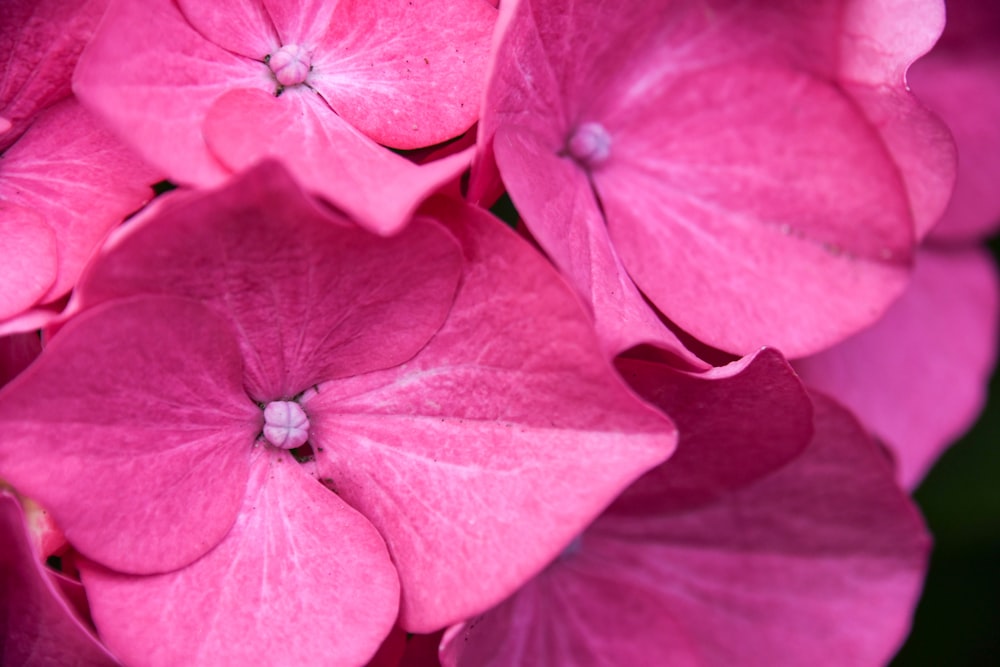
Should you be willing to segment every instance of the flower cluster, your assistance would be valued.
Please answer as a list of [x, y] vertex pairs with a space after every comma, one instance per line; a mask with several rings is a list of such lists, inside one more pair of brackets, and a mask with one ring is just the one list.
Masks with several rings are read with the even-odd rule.
[[925, 573], [930, 538], [908, 494], [944, 448], [976, 418], [994, 360], [1000, 292], [994, 266], [977, 246], [1000, 223], [1000, 202], [988, 179], [999, 176], [1000, 10], [939, 0], [651, 0], [623, 5], [594, 0], [478, 0], [10, 0], [0, 21], [0, 525], [0, 665], [146, 666], [288, 665], [503, 667], [884, 665], [904, 640]]

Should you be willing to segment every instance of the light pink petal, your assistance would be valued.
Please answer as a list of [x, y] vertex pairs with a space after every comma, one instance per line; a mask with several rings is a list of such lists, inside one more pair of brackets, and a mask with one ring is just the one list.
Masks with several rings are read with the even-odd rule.
[[306, 402], [319, 472], [338, 493], [374, 523], [388, 543], [402, 581], [401, 626], [410, 631], [430, 631], [482, 610], [504, 597], [551, 558], [628, 483], [669, 454], [675, 441], [672, 424], [633, 398], [613, 372], [581, 307], [548, 264], [520, 239], [485, 212], [438, 199], [426, 214], [447, 222], [463, 244], [468, 265], [458, 297], [445, 325], [414, 359], [396, 368], [322, 384]]
[[331, 21], [342, 0], [261, 0], [283, 44], [297, 44], [312, 48], [319, 44], [331, 26]]
[[641, 343], [655, 344], [669, 350], [680, 359], [697, 367], [699, 362], [658, 318], [625, 271], [611, 243], [603, 217], [586, 174], [571, 162], [557, 157], [545, 146], [542, 138], [509, 125], [497, 130], [494, 147], [509, 193], [520, 214], [528, 220], [544, 219], [547, 223], [533, 228], [534, 236], [556, 266], [565, 274], [592, 311], [599, 336], [612, 356]]
[[310, 89], [299, 86], [286, 89], [280, 97], [254, 90], [233, 91], [219, 99], [210, 110], [205, 126], [206, 140], [217, 157], [233, 171], [243, 170], [268, 157], [280, 159], [304, 186], [324, 197], [369, 229], [381, 234], [393, 234], [405, 225], [421, 201], [439, 187], [455, 178], [468, 165], [469, 157], [464, 152], [420, 167], [365, 138], [331, 111], [322, 99]]
[[749, 353], [764, 343], [773, 344], [792, 358], [826, 347], [873, 321], [906, 284], [913, 238], [908, 207], [895, 170], [879, 140], [848, 99], [823, 81], [787, 71], [733, 65], [674, 80], [646, 101], [605, 120], [614, 144], [610, 160], [594, 170], [593, 178], [606, 213], [610, 234], [626, 268], [640, 288], [667, 317], [706, 343], [733, 352]]
[[213, 102], [226, 91], [237, 88], [250, 88], [274, 92], [274, 80], [266, 64], [233, 54], [207, 40], [192, 28], [171, 0], [112, 0], [107, 16], [81, 58], [74, 76], [74, 90], [82, 103], [104, 120], [115, 133], [149, 162], [166, 172], [172, 181], [203, 186], [217, 184], [229, 173], [206, 148], [201, 124]]
[[413, 356], [441, 325], [449, 311], [462, 270], [462, 256], [450, 234], [433, 223], [417, 223], [392, 239], [375, 236], [324, 210], [306, 196], [277, 163], [264, 164], [222, 189], [194, 197], [184, 197], [153, 212], [133, 231], [107, 251], [80, 288], [81, 300], [87, 304], [136, 293], [176, 294], [206, 302], [234, 323], [247, 367], [245, 380], [248, 392], [259, 402], [290, 399], [318, 382], [397, 365]]
[[890, 447], [898, 463], [897, 476], [905, 487], [913, 489], [940, 454], [973, 424], [985, 402], [989, 379], [996, 360], [1000, 303], [997, 272], [992, 257], [976, 248], [952, 252], [927, 250], [920, 254], [910, 287], [875, 325], [823, 353], [796, 361], [796, 367], [807, 383], [841, 400]]
[[56, 280], [42, 297], [41, 301], [51, 301], [64, 295], [76, 284], [84, 265], [107, 232], [144, 204], [153, 194], [150, 186], [159, 179], [157, 173], [128, 150], [92, 115], [71, 98], [46, 110], [23, 136], [4, 154], [0, 172], [0, 197], [28, 208], [40, 214], [56, 234], [59, 264]]
[[996, 3], [960, 0], [949, 3], [947, 26], [940, 42], [929, 54], [915, 63], [908, 73], [908, 81], [919, 98], [944, 119], [958, 144], [958, 175], [952, 199], [940, 223], [933, 232], [933, 237], [945, 240], [969, 240], [987, 235], [1000, 227], [1000, 145], [1000, 42], [1000, 6]]
[[107, 644], [130, 665], [145, 667], [241, 665], [249, 667], [271, 665], [358, 665], [370, 658], [393, 626], [398, 608], [399, 585], [383, 541], [370, 523], [303, 471], [288, 453], [262, 447], [257, 451], [238, 520], [222, 542], [195, 563], [174, 572], [144, 577], [123, 575], [81, 562], [81, 573], [91, 601], [95, 623]]
[[[810, 399], [794, 371], [776, 350], [766, 349], [727, 366], [700, 373], [680, 372], [663, 364], [620, 358], [616, 364], [623, 377], [639, 395], [671, 417], [677, 426], [680, 446], [669, 462], [650, 471], [615, 503], [616, 509], [642, 512], [653, 505], [663, 511], [677, 511], [706, 504], [722, 495], [746, 486], [773, 472], [798, 456], [812, 438], [812, 408]], [[725, 456], [706, 456], [705, 453], [719, 447], [726, 446]]]
[[[465, 667], [495, 667], [520, 665], [577, 666], [628, 664], [761, 667], [832, 664], [855, 665], [886, 664], [905, 637], [924, 574], [929, 541], [916, 509], [895, 483], [884, 454], [845, 410], [822, 398], [816, 398], [816, 436], [803, 455], [783, 469], [713, 503], [688, 513], [659, 512], [655, 504], [628, 516], [607, 512], [583, 536], [577, 552], [566, 555], [499, 609], [451, 632], [444, 650], [444, 665]], [[727, 456], [727, 442], [718, 442], [704, 456]], [[488, 660], [484, 648], [502, 643], [504, 651]]]
[[[107, 0], [85, 0], [81, 2], [68, 2], [64, 0], [5, 0], [3, 6], [3, 19], [0, 23], [0, 127], [4, 120], [12, 125], [12, 135], [17, 136], [23, 131], [39, 111], [71, 94], [71, 77], [80, 53], [91, 36], [107, 4]], [[0, 151], [6, 148], [6, 142], [0, 137]]]
[[496, 10], [481, 0], [426, 0], [418, 3], [393, 0], [340, 0], [329, 30], [317, 52], [310, 81], [339, 115], [378, 143], [404, 149], [428, 146], [460, 135], [477, 120]]
[[3, 630], [3, 644], [0, 648], [0, 663], [6, 666], [69, 665], [76, 667], [113, 667], [120, 664], [100, 643], [80, 619], [64, 596], [32, 547], [26, 529], [24, 516], [16, 498], [8, 492], [0, 490], [0, 562], [0, 626]]
[[57, 240], [52, 229], [36, 211], [0, 198], [0, 256], [3, 260], [0, 270], [0, 320], [14, 317], [34, 305], [49, 289], [55, 280], [58, 269], [58, 259]]
[[72, 321], [51, 342], [37, 362], [0, 391], [0, 467], [6, 480], [48, 509], [70, 543], [86, 556], [125, 572], [157, 572], [189, 563], [213, 547], [231, 527], [245, 489], [251, 447], [262, 426], [261, 410], [243, 393], [242, 362], [228, 324], [199, 303], [175, 298], [145, 297], [98, 307]]
[[229, 51], [247, 58], [263, 62], [265, 56], [278, 48], [281, 44], [270, 18], [261, 0], [214, 0], [210, 3], [200, 2], [196, 0], [177, 0], [176, 4], [188, 24], [208, 41]]

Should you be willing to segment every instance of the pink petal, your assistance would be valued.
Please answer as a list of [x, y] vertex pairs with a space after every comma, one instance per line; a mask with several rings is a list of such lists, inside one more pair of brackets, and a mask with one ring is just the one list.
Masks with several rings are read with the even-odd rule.
[[143, 205], [153, 194], [150, 187], [158, 178], [155, 171], [132, 154], [72, 98], [47, 109], [4, 155], [0, 176], [0, 197], [38, 212], [55, 232], [58, 246], [58, 270], [56, 280], [41, 299], [51, 301], [63, 296], [75, 285], [86, 262], [109, 230]]
[[414, 359], [396, 368], [325, 383], [306, 402], [319, 471], [337, 493], [369, 518], [387, 541], [402, 582], [401, 626], [415, 632], [437, 629], [496, 603], [551, 558], [628, 483], [672, 451], [674, 431], [668, 421], [637, 401], [621, 384], [599, 347], [587, 317], [565, 285], [530, 247], [485, 212], [437, 199], [425, 213], [446, 222], [462, 243], [468, 264], [459, 294], [444, 327]]
[[73, 665], [77, 667], [112, 667], [120, 664], [100, 643], [75, 613], [72, 607], [60, 592], [50, 572], [43, 566], [28, 537], [24, 516], [16, 498], [8, 492], [0, 490], [0, 542], [5, 546], [0, 551], [0, 616], [5, 636], [0, 657], [3, 665]]
[[997, 271], [991, 257], [977, 248], [951, 252], [926, 250], [920, 254], [910, 287], [877, 324], [827, 351], [796, 361], [796, 367], [808, 384], [832, 395], [846, 405], [891, 448], [898, 464], [897, 476], [905, 487], [913, 489], [940, 454], [974, 423], [985, 402], [990, 375], [996, 361], [1000, 304]]
[[27, 332], [0, 337], [0, 388], [10, 381], [31, 364], [41, 351], [41, 340], [37, 332]]
[[908, 80], [917, 96], [946, 121], [959, 148], [958, 174], [952, 199], [933, 236], [945, 240], [970, 240], [988, 235], [1000, 227], [1000, 188], [995, 187], [1000, 174], [1000, 125], [996, 121], [1000, 114], [1000, 42], [996, 39], [1000, 31], [1000, 12], [996, 3], [956, 1], [948, 5], [948, 22], [942, 39], [930, 54], [916, 62], [908, 74]]
[[308, 88], [298, 86], [286, 89], [279, 99], [261, 91], [237, 90], [224, 95], [212, 106], [205, 123], [205, 137], [214, 154], [228, 167], [235, 171], [243, 170], [268, 157], [280, 159], [304, 186], [329, 200], [367, 228], [381, 234], [393, 234], [403, 227], [421, 201], [439, 187], [456, 177], [467, 166], [468, 156], [461, 154], [419, 167], [368, 140], [333, 112], [317, 94]]
[[289, 454], [263, 446], [257, 449], [246, 494], [236, 523], [220, 544], [199, 560], [179, 570], [159, 575], [140, 577], [120, 574], [83, 562], [81, 572], [101, 636], [128, 664], [147, 667], [183, 665], [213, 667], [220, 664], [259, 665], [361, 664], [372, 656], [393, 625], [398, 607], [399, 584], [384, 544], [369, 522], [306, 474]]
[[80, 288], [82, 302], [90, 304], [125, 295], [147, 293], [173, 294], [204, 301], [234, 323], [247, 368], [245, 381], [249, 394], [259, 401], [288, 400], [321, 381], [394, 366], [413, 356], [440, 327], [450, 309], [462, 268], [462, 257], [449, 233], [432, 223], [418, 223], [388, 240], [362, 231], [308, 199], [280, 166], [270, 162], [246, 174], [219, 191], [179, 199], [153, 211], [108, 250]]
[[171, 0], [112, 0], [108, 13], [80, 61], [74, 76], [74, 90], [81, 101], [146, 160], [166, 172], [174, 182], [205, 186], [220, 183], [229, 173], [208, 150], [203, 139], [202, 123], [213, 102], [225, 92], [235, 88], [250, 88], [274, 92], [274, 81], [266, 64], [233, 54], [212, 43], [193, 29]]
[[478, 117], [490, 41], [497, 11], [481, 0], [428, 0], [418, 3], [363, 0], [340, 0], [326, 36], [317, 50], [312, 84], [340, 116], [380, 144], [406, 149], [432, 145], [457, 136], [470, 127]]
[[20, 205], [0, 199], [0, 213], [2, 220], [0, 227], [0, 257], [4, 258], [0, 271], [0, 320], [14, 317], [34, 305], [50, 288], [56, 277], [58, 262], [57, 240], [52, 230], [36, 212]]
[[[17, 137], [41, 110], [71, 94], [70, 81], [78, 57], [101, 17], [107, 4], [107, 0], [85, 0], [81, 2], [67, 2], [60, 0], [4, 0], [4, 16], [0, 25], [0, 119], [12, 124], [11, 136]], [[6, 148], [6, 142], [0, 138], [0, 152]]]
[[613, 356], [643, 342], [661, 346], [695, 367], [701, 364], [658, 318], [627, 274], [611, 244], [603, 217], [586, 174], [569, 161], [556, 157], [553, 150], [547, 150], [541, 137], [514, 127], [505, 126], [498, 129], [494, 147], [509, 193], [519, 212], [529, 220], [546, 219], [546, 224], [533, 228], [535, 238], [558, 268], [564, 273], [593, 312], [598, 334]]
[[261, 0], [283, 44], [298, 44], [313, 47], [319, 44], [330, 29], [336, 11], [343, 0]]
[[[799, 456], [812, 437], [812, 405], [806, 391], [790, 366], [776, 350], [766, 349], [724, 367], [700, 373], [681, 372], [662, 364], [620, 358], [616, 365], [624, 378], [639, 395], [671, 417], [677, 426], [681, 446], [668, 463], [651, 470], [626, 493], [614, 506], [621, 511], [631, 508], [640, 513], [653, 505], [662, 511], [675, 511], [700, 506], [757, 481]], [[706, 456], [705, 452], [724, 444], [725, 456]]]
[[210, 3], [200, 2], [196, 0], [176, 0], [176, 5], [189, 25], [208, 41], [226, 50], [253, 60], [263, 61], [264, 57], [279, 47], [282, 43], [275, 31], [269, 15], [261, 0], [216, 0]]
[[[522, 665], [582, 666], [628, 664], [761, 667], [824, 664], [867, 665], [886, 664], [905, 636], [924, 573], [929, 540], [914, 506], [896, 485], [883, 454], [848, 413], [828, 400], [816, 397], [816, 437], [801, 457], [784, 468], [714, 503], [686, 513], [660, 512], [656, 505], [647, 505], [645, 514], [607, 512], [583, 535], [579, 551], [558, 561], [504, 605], [450, 632], [442, 652], [444, 665], [491, 667]], [[703, 456], [727, 456], [728, 443], [718, 441]], [[504, 650], [490, 656], [488, 650], [503, 641]]]
[[68, 539], [82, 554], [122, 571], [148, 573], [178, 567], [200, 557], [221, 539], [233, 523], [244, 491], [250, 448], [262, 426], [261, 411], [245, 395], [242, 385], [242, 362], [227, 323], [198, 303], [174, 298], [146, 297], [100, 306], [70, 322], [49, 344], [38, 361], [0, 392], [0, 421], [4, 435], [0, 450], [0, 468], [9, 482], [47, 508]]

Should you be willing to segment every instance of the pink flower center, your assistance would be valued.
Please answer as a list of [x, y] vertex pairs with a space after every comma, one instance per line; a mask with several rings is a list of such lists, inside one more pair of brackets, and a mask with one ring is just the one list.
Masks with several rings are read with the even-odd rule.
[[280, 448], [290, 450], [299, 447], [308, 440], [309, 421], [307, 416], [300, 405], [293, 401], [271, 401], [264, 409], [265, 424], [263, 430], [266, 439], [273, 445]]
[[570, 137], [567, 143], [567, 153], [583, 167], [595, 167], [606, 161], [610, 155], [611, 147], [611, 137], [601, 124], [594, 122], [586, 122], [577, 127]]
[[265, 60], [280, 86], [285, 87], [297, 85], [304, 82], [311, 69], [311, 59], [309, 54], [303, 47], [293, 44], [280, 47]]

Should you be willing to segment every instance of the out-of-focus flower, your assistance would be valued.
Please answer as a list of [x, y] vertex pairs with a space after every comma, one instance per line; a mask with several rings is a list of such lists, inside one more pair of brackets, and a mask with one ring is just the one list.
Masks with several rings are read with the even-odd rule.
[[176, 183], [209, 186], [267, 156], [278, 158], [309, 188], [334, 200], [361, 223], [379, 232], [393, 232], [406, 222], [421, 199], [466, 167], [469, 159], [462, 154], [419, 167], [375, 143], [406, 149], [430, 145], [461, 135], [477, 118], [495, 10], [481, 0], [338, 0], [259, 0], [215, 2], [156, 0], [113, 0], [99, 31], [82, 58], [75, 80], [76, 93], [152, 163], [161, 166]]
[[[396, 620], [409, 631], [431, 631], [493, 606], [539, 569], [635, 478], [670, 455], [675, 437], [670, 421], [640, 402], [616, 376], [577, 301], [553, 270], [512, 232], [485, 213], [448, 200], [432, 201], [402, 233], [388, 239], [372, 235], [308, 199], [277, 164], [267, 163], [215, 193], [176, 193], [163, 199], [109, 242], [76, 291], [75, 316], [55, 335], [36, 363], [0, 391], [0, 475], [46, 507], [85, 560], [79, 566], [101, 637], [129, 665], [244, 663], [355, 664], [370, 658]], [[322, 624], [322, 631], [302, 633], [305, 620]]]
[[[153, 195], [149, 186], [156, 180], [154, 171], [130, 152], [71, 96], [70, 79], [78, 57], [94, 29], [107, 3], [103, 0], [71, 2], [64, 0], [13, 0], [4, 3], [0, 29], [0, 258], [0, 326], [34, 306], [58, 300], [73, 287], [85, 263], [105, 234]], [[7, 330], [30, 330], [35, 324], [20, 326], [8, 323]]]
[[819, 351], [872, 323], [905, 288], [916, 243], [943, 210], [952, 184], [954, 153], [945, 129], [905, 88], [904, 75], [909, 64], [932, 46], [944, 25], [941, 0], [884, 0], [750, 3], [733, 1], [638, 3], [627, 12], [612, 3], [514, 0], [501, 4], [501, 30], [480, 127], [480, 154], [470, 191], [473, 201], [491, 193], [493, 162], [532, 235], [592, 305], [601, 334], [618, 349], [657, 339], [658, 322], [649, 314], [639, 290], [674, 323], [707, 344], [742, 355], [768, 343], [792, 357]]
[[611, 667], [623, 665], [731, 666], [765, 667], [796, 664], [883, 665], [903, 641], [922, 581], [929, 541], [914, 506], [897, 486], [884, 454], [846, 411], [823, 397], [814, 397], [815, 411], [786, 363], [777, 354], [764, 352], [731, 368], [714, 370], [712, 379], [680, 375], [646, 362], [622, 360], [619, 367], [641, 394], [673, 415], [681, 437], [676, 455], [632, 486], [550, 567], [500, 606], [447, 632], [440, 652], [447, 667]]

